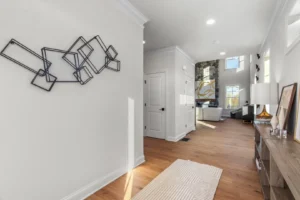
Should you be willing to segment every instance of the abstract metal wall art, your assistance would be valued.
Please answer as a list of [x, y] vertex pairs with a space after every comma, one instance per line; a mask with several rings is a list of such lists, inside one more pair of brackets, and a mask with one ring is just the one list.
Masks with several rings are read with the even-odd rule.
[[[51, 62], [50, 62], [46, 60], [44, 60], [44, 58], [32, 50], [27, 47], [16, 40], [15, 39], [11, 39], [7, 45], [4, 48], [1, 52], [0, 55], [11, 61], [20, 66], [21, 66], [37, 75], [38, 71], [21, 62], [14, 58], [10, 56], [5, 54], [5, 51], [11, 47], [12, 46], [16, 46], [22, 49], [44, 62], [45, 61], [45, 64], [49, 67], [51, 66]], [[44, 76], [44, 74], [39, 74], [42, 76]]]
[[[94, 78], [87, 65], [90, 67], [95, 74], [100, 74], [105, 68], [113, 71], [120, 72], [121, 62], [117, 59], [118, 53], [115, 48], [109, 44], [108, 49], [99, 35], [97, 35], [88, 41], [81, 36], [70, 46], [68, 50], [64, 50], [45, 47], [41, 49], [42, 55], [40, 55], [14, 39], [11, 39], [9, 42], [0, 53], [0, 55], [14, 63], [35, 74], [31, 84], [43, 90], [50, 92], [56, 83], [79, 83], [84, 85]], [[18, 57], [18, 59], [9, 55], [8, 51], [12, 51], [12, 47], [20, 49], [13, 53]], [[95, 49], [91, 44], [94, 40], [100, 48], [100, 52], [95, 51]], [[92, 54], [96, 59], [97, 63], [93, 63], [91, 58]], [[25, 59], [25, 54], [31, 58]], [[49, 56], [49, 54], [58, 54], [55, 56]], [[68, 67], [64, 66], [64, 62]], [[103, 59], [102, 62], [98, 59]], [[22, 51], [21, 53], [17, 51]]]
[[[118, 53], [112, 45], [111, 45], [107, 48], [103, 41], [99, 35], [96, 36], [92, 38], [78, 49], [78, 51], [80, 54], [88, 64], [94, 72], [94, 73], [99, 74], [106, 68], [115, 71], [120, 71], [120, 61], [117, 60]], [[83, 50], [86, 46], [90, 45], [91, 41], [92, 43], [93, 41], [97, 41], [97, 42], [103, 51], [103, 52], [105, 55], [105, 57], [104, 64], [100, 66], [93, 63], [90, 59], [90, 55], [87, 55]], [[107, 65], [111, 62], [113, 62], [117, 63], [117, 67], [116, 68], [110, 67]]]

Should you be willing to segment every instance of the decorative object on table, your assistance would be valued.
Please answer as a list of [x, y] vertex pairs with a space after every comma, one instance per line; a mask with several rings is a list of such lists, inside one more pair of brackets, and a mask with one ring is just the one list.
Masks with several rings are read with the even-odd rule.
[[258, 73], [260, 70], [259, 64], [258, 66], [256, 63], [256, 69]]
[[287, 139], [287, 130], [282, 130], [282, 138]]
[[271, 133], [272, 131], [272, 135], [274, 135], [277, 129], [278, 124], [279, 124], [278, 118], [275, 114], [271, 120], [271, 124], [272, 128]]
[[279, 126], [279, 133], [278, 138], [282, 138], [284, 128], [285, 118], [284, 112], [281, 112], [278, 118]]
[[[50, 92], [56, 83], [79, 83], [84, 85], [90, 81], [93, 77], [90, 71], [85, 64], [89, 65], [97, 75], [105, 69], [109, 69], [118, 72], [120, 71], [121, 62], [117, 59], [118, 53], [115, 48], [111, 45], [107, 47], [102, 40], [99, 35], [97, 35], [87, 42], [82, 36], [77, 39], [67, 51], [58, 49], [44, 47], [42, 50], [42, 56], [27, 47], [16, 40], [12, 38], [0, 53], [0, 55], [35, 74], [31, 84], [46, 91]], [[96, 51], [90, 44], [92, 41], [96, 41], [100, 46], [100, 50]], [[61, 67], [66, 63], [72, 67]], [[95, 53], [95, 62], [92, 62], [92, 58]], [[35, 62], [32, 56], [34, 56], [37, 60]], [[77, 56], [79, 51], [81, 57]], [[61, 63], [62, 58], [65, 62]], [[44, 63], [44, 69], [41, 69]], [[13, 53], [15, 56], [11, 56]], [[58, 54], [63, 54], [62, 56]], [[51, 57], [48, 55], [51, 54]], [[16, 57], [17, 54], [18, 60]]]
[[265, 120], [269, 121], [271, 120], [273, 116], [267, 112], [266, 107], [267, 104], [274, 105], [275, 105], [278, 103], [277, 96], [277, 85], [279, 84], [273, 83], [260, 83], [256, 84], [252, 84], [251, 89], [251, 103], [254, 104], [260, 104], [264, 105], [262, 112], [260, 114], [256, 115], [256, 119], [261, 120]]
[[294, 132], [294, 140], [300, 143], [300, 124], [299, 119], [300, 121], [300, 90], [299, 92], [298, 102], [297, 106], [296, 119], [296, 124]]
[[282, 129], [287, 129], [287, 124], [290, 114], [290, 113], [294, 100], [297, 87], [297, 83], [293, 83], [295, 84], [288, 85], [282, 88], [281, 96], [276, 114], [277, 115], [279, 119], [279, 124], [281, 119], [285, 121], [282, 123], [282, 127], [279, 128]]

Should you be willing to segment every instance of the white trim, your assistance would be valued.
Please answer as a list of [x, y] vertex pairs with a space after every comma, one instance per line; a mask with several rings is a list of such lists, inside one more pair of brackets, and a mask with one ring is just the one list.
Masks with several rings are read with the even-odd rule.
[[[100, 178], [85, 186], [71, 194], [67, 196], [60, 200], [83, 200], [90, 196], [107, 185], [119, 178], [128, 172], [128, 170], [127, 166], [118, 169], [113, 172], [102, 178]], [[144, 163], [145, 162], [145, 158], [143, 154], [142, 156], [141, 156], [135, 160], [135, 167], [136, 167]]]
[[168, 52], [174, 52], [176, 51], [180, 53], [184, 56], [194, 65], [195, 65], [195, 60], [193, 59], [184, 51], [178, 46], [171, 46], [169, 47], [154, 50], [146, 51], [145, 54], [152, 53]]
[[280, 15], [286, 6], [286, 5], [288, 1], [289, 0], [279, 0], [279, 2], [276, 7], [272, 16], [271, 21], [269, 25], [268, 30], [261, 44], [259, 52], [260, 54], [263, 50], [264, 46], [271, 31], [276, 20], [276, 17]]
[[145, 162], [145, 156], [143, 155], [141, 156], [135, 160], [135, 167], [137, 167]]
[[172, 142], [178, 142], [179, 141], [186, 136], [189, 132], [185, 132], [175, 137], [168, 136], [166, 140]]
[[120, 177], [126, 173], [127, 173], [127, 167], [123, 167], [109, 174], [103, 178], [100, 178], [89, 184], [85, 186], [71, 194], [60, 200], [81, 200], [85, 199], [107, 185]]
[[195, 65], [195, 60], [194, 60], [185, 52], [178, 46], [176, 46], [176, 50], [184, 56], [194, 65]]
[[129, 14], [133, 17], [140, 27], [144, 28], [144, 24], [148, 22], [149, 20], [146, 16], [135, 7], [127, 0], [117, 0], [128, 13]]
[[[288, 25], [289, 27], [288, 23], [289, 15], [287, 16], [285, 16], [285, 35], [286, 33], [285, 38], [285, 55], [288, 55], [297, 45], [300, 41], [300, 35], [298, 35], [296, 39], [288, 46], [287, 47], [288, 43]], [[297, 2], [296, 0], [295, 2], [291, 8], [289, 8], [289, 12], [287, 13], [290, 13], [293, 9]]]
[[[300, 34], [289, 47], [286, 47], [285, 53], [285, 55], [288, 55], [297, 45], [300, 41]], [[286, 46], [286, 44], [284, 45]]]

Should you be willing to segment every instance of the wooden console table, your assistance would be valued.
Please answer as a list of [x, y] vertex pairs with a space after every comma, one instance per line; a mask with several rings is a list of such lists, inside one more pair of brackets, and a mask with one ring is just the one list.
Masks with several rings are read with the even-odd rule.
[[255, 161], [258, 160], [258, 171], [262, 187], [262, 191], [265, 199], [276, 200], [300, 200], [300, 144], [293, 140], [293, 136], [289, 135], [287, 139], [279, 139], [275, 136], [270, 135], [271, 126], [254, 123], [255, 129]]

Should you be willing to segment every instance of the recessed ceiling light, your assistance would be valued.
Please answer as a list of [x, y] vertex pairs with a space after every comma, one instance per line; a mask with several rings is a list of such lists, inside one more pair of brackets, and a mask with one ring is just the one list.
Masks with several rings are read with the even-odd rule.
[[216, 20], [214, 19], [208, 19], [206, 22], [207, 25], [212, 25], [216, 23]]
[[146, 44], [146, 41], [144, 39], [143, 44]]
[[221, 57], [222, 56], [226, 55], [226, 52], [220, 52]]

